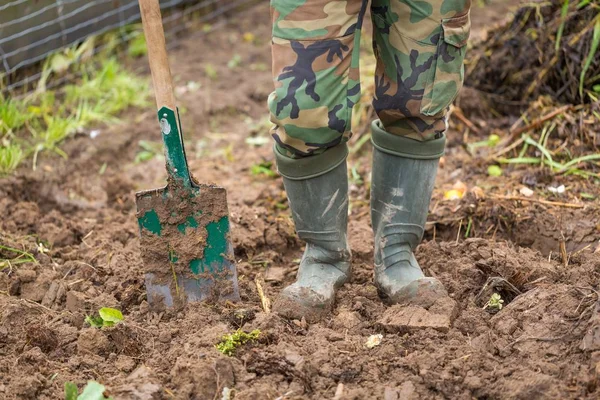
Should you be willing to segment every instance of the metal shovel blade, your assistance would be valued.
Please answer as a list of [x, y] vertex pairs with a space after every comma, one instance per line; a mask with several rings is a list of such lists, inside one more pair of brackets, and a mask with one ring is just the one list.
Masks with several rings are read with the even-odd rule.
[[239, 291], [231, 241], [229, 234], [229, 217], [225, 188], [195, 183], [190, 177], [176, 112], [163, 106], [158, 113], [163, 137], [169, 184], [163, 188], [136, 193], [137, 215], [141, 237], [141, 252], [145, 268], [145, 279], [148, 301], [152, 307], [178, 307], [188, 302], [208, 299], [219, 300], [239, 300]]

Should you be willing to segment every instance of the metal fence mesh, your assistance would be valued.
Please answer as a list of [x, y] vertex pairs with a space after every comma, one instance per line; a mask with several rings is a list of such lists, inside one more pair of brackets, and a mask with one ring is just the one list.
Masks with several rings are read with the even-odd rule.
[[[91, 35], [96, 35], [125, 26], [140, 20], [138, 0], [0, 0], [0, 76], [4, 77], [5, 84], [2, 91], [9, 91], [28, 86], [41, 77], [40, 62], [58, 50], [81, 42]], [[167, 41], [171, 44], [178, 33], [187, 28], [184, 22], [188, 16], [198, 14], [197, 20], [207, 22], [214, 20], [228, 11], [237, 10], [258, 0], [160, 0]], [[131, 39], [131, 33], [121, 35], [119, 41], [125, 42]], [[95, 52], [102, 50], [99, 46]]]

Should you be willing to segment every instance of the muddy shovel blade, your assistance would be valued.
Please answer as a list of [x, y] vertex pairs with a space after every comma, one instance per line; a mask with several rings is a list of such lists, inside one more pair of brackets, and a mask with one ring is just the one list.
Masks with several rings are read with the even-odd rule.
[[153, 308], [178, 307], [190, 301], [213, 300], [239, 300], [236, 269], [233, 260], [233, 250], [229, 234], [229, 218], [225, 189], [217, 186], [197, 184], [190, 178], [177, 113], [164, 106], [158, 112], [165, 153], [169, 184], [163, 188], [136, 193], [137, 215], [141, 237], [141, 250], [146, 272], [145, 279], [148, 301]]
[[164, 145], [168, 182], [165, 188], [136, 193], [137, 215], [141, 237], [141, 252], [145, 267], [145, 277], [148, 301], [152, 307], [172, 307], [182, 305], [188, 301], [198, 301], [210, 298], [216, 300], [239, 300], [238, 284], [229, 232], [229, 218], [225, 189], [217, 186], [198, 184], [191, 178], [186, 159], [180, 122], [176, 107], [172, 80], [166, 48], [159, 0], [138, 0], [147, 44], [148, 56], [158, 111], [158, 118]]

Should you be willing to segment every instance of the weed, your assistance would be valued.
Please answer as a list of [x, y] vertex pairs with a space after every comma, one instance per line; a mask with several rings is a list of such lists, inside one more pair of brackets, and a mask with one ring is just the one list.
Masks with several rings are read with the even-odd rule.
[[0, 176], [9, 174], [15, 170], [24, 158], [24, 154], [22, 149], [20, 145], [16, 144], [10, 144], [10, 141], [6, 147], [0, 147]]
[[0, 94], [0, 138], [13, 133], [23, 126], [29, 118], [29, 116], [26, 110], [26, 106], [25, 102], [16, 100], [6, 99]]
[[248, 333], [245, 332], [239, 329], [233, 333], [223, 336], [221, 342], [215, 345], [218, 351], [228, 356], [233, 356], [238, 348], [248, 342], [256, 340], [261, 334], [260, 330], [256, 329]]
[[75, 383], [71, 382], [65, 382], [65, 400], [112, 400], [112, 397], [107, 397], [105, 394], [106, 389], [103, 385], [95, 381], [90, 380], [86, 385], [82, 393], [78, 395], [78, 389]]
[[583, 99], [584, 82], [585, 76], [592, 63], [596, 56], [596, 52], [600, 44], [600, 13], [596, 19], [593, 32], [592, 44], [590, 48], [589, 52], [584, 62], [583, 67], [581, 71], [579, 85], [579, 93], [581, 98]]
[[500, 137], [496, 134], [492, 134], [485, 140], [467, 144], [467, 146], [469, 150], [469, 152], [473, 153], [475, 149], [482, 147], [487, 147], [492, 148], [496, 146], [500, 141]]
[[204, 71], [207, 77], [212, 80], [217, 80], [218, 76], [218, 73], [215, 67], [211, 64], [206, 64], [204, 67]]
[[227, 65], [229, 69], [234, 69], [240, 66], [242, 62], [242, 57], [238, 54], [236, 54], [229, 60]]
[[10, 271], [13, 266], [20, 264], [32, 262], [35, 263], [37, 262], [35, 258], [31, 253], [11, 247], [0, 245], [0, 251], [4, 252], [5, 251], [14, 254], [14, 257], [4, 257], [0, 258], [0, 272], [8, 267]]
[[[23, 160], [31, 156], [34, 170], [40, 152], [51, 151], [65, 158], [68, 156], [60, 148], [60, 144], [68, 137], [94, 123], [113, 123], [119, 120], [113, 116], [130, 106], [145, 106], [148, 89], [147, 81], [125, 71], [114, 58], [99, 59], [95, 62], [76, 63], [90, 56], [94, 41], [90, 39], [78, 47], [66, 50], [50, 58], [46, 62], [36, 91], [23, 98], [17, 99], [6, 99], [0, 95], [0, 137], [2, 144], [0, 151], [0, 175], [9, 174], [15, 170]], [[68, 68], [82, 75], [79, 82], [52, 91], [46, 89], [46, 81], [51, 74], [64, 73], [63, 68]]]
[[86, 316], [85, 321], [92, 327], [99, 328], [110, 327], [123, 321], [123, 316], [120, 310], [112, 308], [102, 307], [98, 312], [99, 316]]
[[273, 178], [277, 177], [277, 173], [271, 169], [274, 163], [270, 162], [261, 162], [263, 163], [259, 163], [252, 165], [250, 170], [251, 174], [257, 176], [261, 175], [265, 175], [271, 178]]
[[143, 56], [147, 53], [147, 47], [145, 37], [141, 32], [133, 38], [129, 44], [127, 51], [130, 57], [137, 58]]
[[504, 300], [501, 298], [500, 294], [496, 293], [493, 293], [483, 309], [488, 309], [493, 312], [495, 312], [500, 311], [503, 307]]
[[359, 186], [363, 185], [364, 181], [358, 170], [360, 167], [360, 162], [357, 163], [350, 168], [350, 181], [353, 185]]
[[158, 155], [162, 155], [162, 147], [161, 143], [143, 140], [139, 140], [139, 145], [142, 149], [136, 155], [134, 161], [136, 164], [148, 161], [152, 159]]
[[503, 172], [501, 168], [499, 166], [495, 165], [489, 165], [487, 171], [489, 176], [493, 177], [497, 177], [501, 176]]

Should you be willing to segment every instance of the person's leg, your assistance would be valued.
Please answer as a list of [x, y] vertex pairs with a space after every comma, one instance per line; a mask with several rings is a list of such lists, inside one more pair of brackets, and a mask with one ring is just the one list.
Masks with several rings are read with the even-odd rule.
[[377, 59], [374, 106], [379, 118], [372, 126], [372, 140], [374, 147], [371, 192], [371, 207], [375, 241], [375, 281], [380, 293], [392, 303], [415, 302], [426, 306], [447, 292], [438, 280], [425, 277], [413, 254], [414, 249], [422, 239], [439, 159], [444, 153], [447, 111], [462, 85], [464, 73], [463, 64], [470, 27], [470, 0], [373, 0], [371, 8], [374, 30], [374, 48]]
[[268, 99], [273, 125], [271, 133], [275, 141], [274, 149], [278, 170], [282, 176], [298, 236], [307, 243], [295, 283], [285, 288], [274, 304], [274, 308], [278, 313], [291, 318], [315, 320], [332, 307], [336, 289], [349, 279], [350, 271], [350, 251], [347, 241], [348, 184], [345, 158], [348, 152], [346, 142], [349, 137], [352, 107], [360, 95], [358, 64], [358, 46], [360, 26], [368, 0], [331, 1], [327, 0], [271, 0], [273, 26], [272, 51], [275, 90]]

